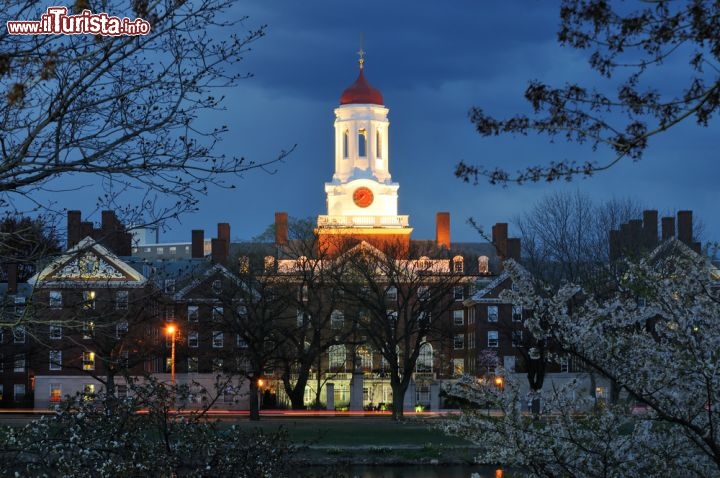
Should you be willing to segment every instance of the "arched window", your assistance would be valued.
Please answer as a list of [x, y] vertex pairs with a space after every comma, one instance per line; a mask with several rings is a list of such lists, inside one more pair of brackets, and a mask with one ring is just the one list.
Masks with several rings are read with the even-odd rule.
[[489, 258], [486, 256], [480, 256], [478, 259], [478, 265], [479, 273], [482, 274], [488, 274], [489, 272]]
[[344, 344], [330, 346], [328, 350], [329, 358], [329, 365], [330, 371], [335, 372], [345, 372], [346, 352], [346, 348]]
[[376, 158], [382, 158], [382, 152], [383, 148], [382, 137], [380, 130], [376, 130]]
[[358, 157], [367, 157], [367, 130], [363, 128], [358, 130]]
[[458, 255], [453, 258], [453, 272], [458, 273], [463, 273], [464, 269], [464, 260], [462, 256]]
[[343, 158], [347, 159], [349, 155], [349, 131], [345, 130], [343, 134]]
[[364, 346], [360, 346], [357, 350], [357, 355], [360, 368], [364, 372], [368, 372], [372, 371], [373, 367], [372, 353], [368, 347]]
[[420, 346], [420, 350], [416, 364], [416, 372], [421, 373], [433, 373], [433, 348], [431, 344], [425, 342]]

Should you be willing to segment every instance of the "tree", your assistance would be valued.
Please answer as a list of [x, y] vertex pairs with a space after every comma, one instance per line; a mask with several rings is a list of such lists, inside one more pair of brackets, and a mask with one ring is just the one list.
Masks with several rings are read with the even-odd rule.
[[347, 263], [336, 280], [347, 299], [357, 310], [357, 329], [359, 334], [365, 336], [369, 345], [382, 356], [385, 362], [393, 394], [392, 419], [402, 420], [405, 396], [415, 371], [421, 351], [426, 344], [447, 344], [451, 336], [452, 324], [449, 314], [454, 301], [453, 294], [454, 288], [462, 283], [463, 275], [452, 271], [449, 266], [451, 260], [408, 259], [402, 248], [386, 247], [383, 252], [363, 244], [345, 253], [344, 259]]
[[[133, 214], [132, 224], [156, 222], [195, 208], [196, 195], [205, 193], [210, 185], [233, 187], [228, 175], [238, 176], [247, 170], [280, 160], [284, 157], [257, 162], [217, 154], [215, 147], [228, 128], [218, 125], [205, 130], [200, 120], [223, 106], [222, 88], [231, 87], [247, 75], [236, 72], [236, 65], [249, 50], [249, 45], [264, 35], [265, 29], [243, 30], [243, 19], [232, 15], [232, 3], [213, 0], [190, 2], [139, 0], [131, 3], [112, 1], [101, 6], [108, 15], [149, 21], [150, 31], [143, 35], [17, 35], [4, 28], [0, 35], [4, 50], [0, 56], [0, 114], [4, 130], [0, 142], [0, 208], [26, 207], [51, 212], [56, 191], [77, 187], [61, 178], [73, 175], [102, 187], [97, 202], [114, 210], [122, 192], [135, 196], [127, 215]], [[45, 5], [25, 0], [1, 10], [0, 23], [18, 20], [40, 20]], [[77, 0], [68, 15], [79, 14], [90, 7], [89, 1]]]
[[521, 234], [523, 264], [533, 276], [549, 284], [557, 286], [564, 281], [585, 283], [595, 279], [595, 275], [609, 260], [609, 244], [608, 239], [610, 230], [619, 228], [620, 224], [642, 216], [642, 207], [631, 200], [614, 199], [600, 204], [595, 203], [585, 194], [578, 191], [573, 193], [565, 192], [555, 192], [544, 197], [534, 205], [531, 209], [514, 220]]
[[[471, 108], [469, 116], [479, 134], [486, 136], [537, 133], [582, 144], [588, 143], [594, 151], [601, 149], [609, 151], [609, 158], [599, 162], [558, 160], [547, 165], [535, 165], [514, 173], [501, 168], [488, 168], [463, 162], [457, 165], [455, 173], [461, 179], [477, 183], [482, 177], [494, 184], [566, 180], [578, 175], [588, 176], [608, 169], [622, 160], [640, 161], [653, 138], [683, 122], [694, 120], [699, 126], [708, 126], [720, 104], [720, 5], [712, 1], [675, 2], [670, 0], [655, 0], [634, 8], [604, 0], [563, 0], [560, 9], [560, 25], [557, 37], [561, 45], [589, 52], [589, 64], [602, 78], [619, 82], [615, 96], [573, 82], [559, 88], [536, 81], [531, 81], [525, 92], [525, 97], [532, 107], [534, 116], [518, 115], [505, 119], [497, 119], [479, 107]], [[687, 61], [684, 85], [672, 91], [658, 78], [667, 70], [677, 71], [683, 58]]]
[[475, 400], [489, 400], [504, 413], [497, 419], [468, 413], [446, 428], [483, 443], [483, 461], [529, 469], [536, 476], [548, 477], [559, 476], [595, 477], [606, 476], [717, 476], [720, 471], [720, 431], [717, 425], [720, 418], [720, 325], [716, 319], [720, 314], [719, 272], [705, 259], [675, 240], [666, 243], [656, 256], [636, 263], [627, 263], [620, 279], [601, 294], [586, 291], [580, 285], [565, 285], [549, 298], [537, 295], [532, 282], [513, 262], [506, 263], [518, 287], [517, 292], [507, 292], [508, 297], [534, 309], [534, 315], [525, 323], [535, 337], [552, 343], [556, 351], [581, 361], [590, 369], [619, 385], [623, 391], [618, 402], [607, 404], [597, 402], [576, 383], [554, 389], [545, 399], [546, 419], [531, 423], [521, 412], [518, 383], [508, 376], [504, 391], [482, 389], [469, 378], [454, 388], [453, 393]]

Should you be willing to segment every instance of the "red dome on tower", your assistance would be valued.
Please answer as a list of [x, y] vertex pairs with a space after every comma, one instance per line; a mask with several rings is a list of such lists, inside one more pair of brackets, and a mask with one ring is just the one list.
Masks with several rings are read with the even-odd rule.
[[351, 104], [371, 104], [384, 105], [383, 97], [380, 91], [370, 85], [364, 77], [362, 65], [361, 65], [358, 77], [355, 82], [342, 92], [340, 99], [340, 105]]

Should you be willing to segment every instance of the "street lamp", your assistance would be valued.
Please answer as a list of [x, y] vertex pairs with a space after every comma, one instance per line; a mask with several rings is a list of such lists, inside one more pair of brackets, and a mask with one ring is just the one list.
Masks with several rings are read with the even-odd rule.
[[175, 345], [176, 329], [175, 325], [171, 324], [167, 326], [166, 332], [171, 336], [171, 385], [175, 386]]

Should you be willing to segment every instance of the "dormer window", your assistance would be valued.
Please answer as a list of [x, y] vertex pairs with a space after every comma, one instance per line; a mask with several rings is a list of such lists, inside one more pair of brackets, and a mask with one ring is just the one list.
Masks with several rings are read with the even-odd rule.
[[478, 265], [479, 273], [482, 274], [488, 274], [489, 272], [489, 258], [486, 256], [480, 256], [478, 259]]
[[363, 128], [358, 130], [358, 157], [367, 157], [367, 130]]
[[458, 255], [453, 258], [453, 272], [458, 273], [463, 273], [464, 269], [464, 260], [462, 256]]

